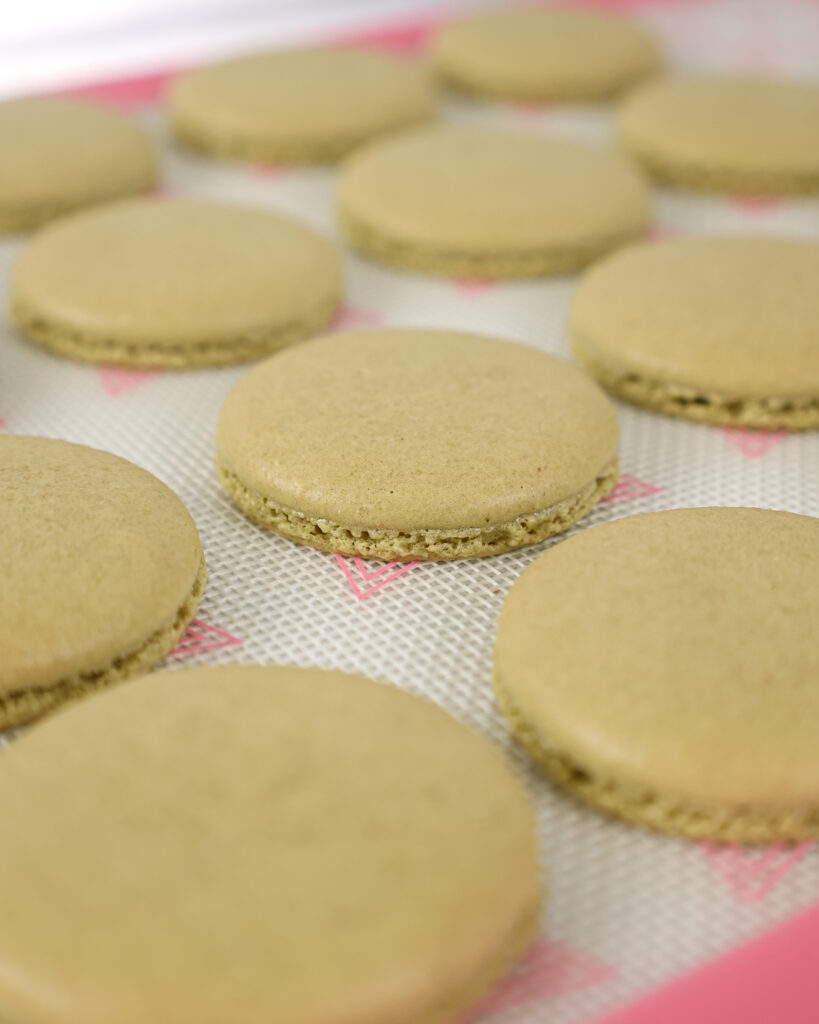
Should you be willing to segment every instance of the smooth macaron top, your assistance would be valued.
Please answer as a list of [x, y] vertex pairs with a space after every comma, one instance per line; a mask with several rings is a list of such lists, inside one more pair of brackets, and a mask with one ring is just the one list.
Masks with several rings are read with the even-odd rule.
[[695, 75], [663, 78], [638, 89], [625, 100], [618, 113], [618, 128], [621, 139], [631, 152], [672, 182], [676, 174], [703, 173], [712, 175], [713, 182], [741, 189], [744, 178], [756, 190], [764, 188], [766, 177], [787, 191], [789, 181], [795, 190], [819, 185], [819, 85], [813, 82], [746, 75]]
[[0, 436], [0, 598], [0, 695], [38, 687], [48, 687], [80, 674], [97, 672], [143, 645], [156, 631], [170, 626], [193, 587], [203, 558], [198, 536], [190, 514], [176, 495], [150, 473], [115, 455], [82, 446], [38, 437]]
[[391, 240], [465, 254], [515, 255], [558, 249], [578, 250], [638, 234], [648, 226], [651, 196], [641, 174], [616, 153], [570, 140], [492, 128], [448, 125], [414, 129], [370, 145], [351, 157], [342, 166], [339, 185], [340, 212], [358, 226]]
[[0, 146], [3, 156], [0, 166], [0, 229], [33, 226], [64, 211], [104, 200], [148, 190], [155, 182], [157, 171], [155, 154], [148, 137], [135, 122], [120, 113], [87, 102], [58, 98], [37, 98], [0, 102]]
[[566, 754], [584, 770], [624, 786], [705, 807], [752, 807], [772, 812], [819, 807], [819, 755], [815, 738], [819, 705], [819, 650], [813, 637], [819, 591], [819, 519], [785, 512], [742, 508], [695, 508], [659, 512], [625, 518], [587, 530], [550, 549], [525, 571], [509, 592], [500, 616], [495, 657], [498, 682], [521, 717], [550, 748]]
[[342, 47], [262, 53], [196, 69], [175, 79], [168, 100], [171, 118], [178, 132], [210, 147], [253, 158], [318, 158], [338, 147], [339, 154], [349, 146], [396, 127], [431, 117], [434, 110], [434, 92], [431, 77], [425, 65], [374, 51]]
[[311, 316], [316, 309], [336, 301], [340, 287], [340, 260], [333, 246], [308, 228], [270, 211], [199, 199], [138, 199], [114, 203], [65, 218], [38, 233], [20, 251], [12, 272], [12, 304], [25, 319], [35, 316], [59, 329], [91, 339], [115, 338], [118, 342], [158, 348], [257, 338]]
[[617, 428], [613, 406], [598, 387], [574, 367], [532, 348], [477, 335], [428, 329], [385, 329], [328, 335], [267, 359], [241, 378], [228, 395], [220, 413], [216, 442], [219, 461], [249, 488], [280, 505], [313, 518], [325, 518], [344, 526], [398, 530], [482, 528], [546, 509], [586, 488], [616, 458]]
[[432, 41], [432, 63], [446, 81], [476, 93], [516, 99], [597, 99], [612, 96], [633, 82], [658, 69], [662, 59], [656, 43], [645, 29], [635, 22], [603, 12], [565, 7], [510, 6], [470, 14], [442, 28]]
[[56, 1024], [142, 1024], [150, 1020], [189, 1024], [401, 1024], [446, 1019], [486, 988], [535, 932], [539, 905], [533, 814], [524, 789], [494, 748], [428, 701], [358, 676], [300, 668], [233, 666], [154, 674], [83, 702], [32, 730], [2, 753], [0, 788], [7, 834], [0, 848], [0, 1006], [5, 1017]]
[[588, 346], [596, 360], [658, 380], [744, 397], [819, 395], [819, 244], [809, 240], [759, 235], [685, 237], [629, 247], [596, 264], [582, 278], [574, 296], [569, 328], [581, 351]]

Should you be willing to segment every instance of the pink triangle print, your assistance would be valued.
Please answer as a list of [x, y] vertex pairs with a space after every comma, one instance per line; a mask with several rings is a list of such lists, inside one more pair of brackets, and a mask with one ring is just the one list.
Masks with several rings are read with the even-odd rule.
[[198, 619], [192, 619], [176, 646], [168, 656], [184, 656], [225, 647], [242, 644], [242, 640], [216, 627]]
[[335, 558], [350, 586], [356, 599], [360, 601], [371, 596], [389, 583], [418, 565], [418, 561], [408, 562], [371, 563], [372, 566], [381, 566], [372, 569], [359, 557], [346, 558], [336, 552]]
[[140, 388], [151, 379], [157, 376], [160, 371], [156, 369], [127, 369], [120, 367], [108, 365], [100, 365], [97, 370], [104, 390], [110, 397], [119, 397]]
[[4, 417], [0, 417], [0, 431], [5, 431], [8, 427], [8, 422]]
[[281, 164], [271, 163], [266, 162], [264, 163], [256, 163], [251, 166], [251, 171], [256, 177], [268, 178], [279, 177], [286, 173], [286, 167]]
[[453, 279], [452, 284], [456, 292], [465, 297], [474, 297], [487, 291], [494, 283], [491, 279], [475, 277], [461, 277]]
[[589, 954], [578, 950], [562, 942], [540, 937], [516, 966], [467, 1018], [464, 1024], [475, 1024], [501, 1012], [603, 983], [615, 977], [617, 973], [616, 968]]
[[599, 499], [604, 502], [622, 500], [630, 500], [662, 492], [662, 488], [629, 474], [623, 473], [619, 478], [615, 486], [608, 494]]
[[786, 435], [785, 431], [775, 431], [753, 430], [739, 428], [721, 427], [722, 433], [746, 458], [757, 458], [764, 454], [781, 441]]
[[740, 903], [751, 904], [762, 900], [776, 885], [802, 858], [813, 843], [809, 840], [796, 845], [776, 844], [756, 851], [733, 845], [720, 845], [709, 842], [702, 844], [706, 858], [716, 874], [726, 882]]
[[650, 226], [646, 233], [645, 238], [646, 241], [661, 241], [673, 238], [678, 233], [673, 229], [659, 224], [655, 224]]
[[735, 196], [732, 203], [744, 213], [755, 215], [766, 214], [777, 208], [781, 204], [779, 198], [774, 196]]
[[437, 25], [434, 19], [421, 17], [403, 22], [383, 25], [350, 35], [343, 40], [346, 45], [367, 46], [385, 50], [401, 56], [415, 56], [423, 50], [431, 32]]
[[87, 86], [66, 90], [66, 94], [87, 98], [118, 106], [132, 107], [157, 103], [175, 72], [170, 70], [160, 72], [113, 80]]
[[515, 109], [522, 114], [536, 116], [549, 112], [552, 108], [552, 104], [547, 101], [531, 100], [519, 100], [514, 103]]
[[339, 308], [329, 326], [334, 330], [351, 329], [377, 326], [384, 318], [376, 311], [345, 304]]

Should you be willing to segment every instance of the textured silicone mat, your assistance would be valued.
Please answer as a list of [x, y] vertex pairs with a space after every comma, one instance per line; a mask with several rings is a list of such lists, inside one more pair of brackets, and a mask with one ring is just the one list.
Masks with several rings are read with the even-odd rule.
[[[549, 897], [543, 936], [523, 964], [469, 1019], [504, 1024], [577, 1024], [588, 1020], [804, 909], [819, 898], [819, 854], [813, 845], [762, 849], [718, 848], [661, 838], [607, 820], [560, 795], [536, 773], [509, 739], [491, 695], [488, 671], [496, 619], [506, 591], [545, 546], [481, 561], [387, 566], [324, 554], [281, 540], [246, 521], [219, 490], [212, 465], [212, 439], [219, 402], [245, 368], [166, 373], [83, 366], [49, 355], [23, 342], [5, 322], [0, 340], [0, 430], [60, 437], [111, 450], [149, 469], [171, 486], [190, 507], [201, 534], [211, 574], [199, 616], [167, 663], [171, 666], [248, 662], [303, 664], [356, 671], [428, 696], [508, 750], [537, 800]], [[748, 504], [819, 515], [819, 435], [740, 432], [674, 421], [618, 404], [623, 479], [579, 528], [636, 512], [689, 505]], [[574, 282], [570, 279], [508, 284], [444, 280], [388, 271], [346, 254], [347, 296], [338, 325], [413, 324], [457, 327], [508, 337], [566, 357], [565, 320]], [[819, 74], [819, 4], [797, 0], [666, 2], [627, 5], [662, 35], [677, 66], [764, 68]], [[181, 153], [171, 144], [159, 109], [147, 100], [157, 79], [99, 90], [107, 97], [134, 103], [163, 148], [164, 189], [285, 210], [335, 238], [332, 172], [220, 164]], [[819, 201], [780, 202], [741, 197], [725, 201], [663, 192], [657, 195], [656, 232], [780, 230], [819, 238]], [[487, 106], [449, 99], [444, 106], [444, 117], [513, 124], [528, 130], [606, 140], [610, 119], [603, 108]], [[409, 25], [371, 39], [411, 50], [422, 39], [424, 26]], [[3, 289], [18, 241], [0, 243], [0, 279]]]

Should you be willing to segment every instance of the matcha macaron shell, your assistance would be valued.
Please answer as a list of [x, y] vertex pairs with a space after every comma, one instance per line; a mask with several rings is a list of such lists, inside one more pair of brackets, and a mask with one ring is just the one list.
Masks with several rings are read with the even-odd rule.
[[149, 138], [136, 121], [116, 111], [84, 101], [56, 97], [13, 100], [0, 103], [0, 150], [4, 154], [0, 163], [0, 232], [26, 231], [73, 210], [98, 203], [149, 191], [157, 182], [157, 158]]
[[511, 100], [587, 101], [608, 99], [661, 68], [662, 60], [660, 49], [647, 30], [635, 21], [601, 11], [559, 5], [525, 6], [508, 5], [468, 14], [439, 29], [431, 43], [433, 65], [446, 84], [478, 96]]
[[744, 235], [695, 235], [629, 247], [594, 266], [581, 279], [573, 298], [569, 334], [576, 355], [607, 389], [628, 400], [659, 412], [704, 422], [770, 429], [807, 429], [819, 426], [819, 247], [811, 240], [780, 236]]
[[616, 152], [568, 139], [488, 127], [447, 125], [411, 130], [373, 144], [352, 155], [341, 168], [337, 201], [340, 221], [350, 243], [368, 257], [386, 264], [427, 273], [494, 278], [523, 278], [572, 273], [603, 254], [643, 235], [651, 218], [650, 192], [640, 172]]
[[126, 365], [183, 368], [251, 360], [318, 331], [330, 321], [340, 300], [341, 268], [336, 248], [310, 229], [271, 211], [201, 199], [177, 198], [121, 201], [66, 218], [38, 233], [22, 248], [12, 269], [11, 314], [25, 335], [49, 350], [77, 359]]
[[250, 55], [184, 72], [171, 85], [167, 105], [174, 132], [185, 145], [212, 156], [293, 164], [333, 162], [360, 144], [385, 132], [430, 119], [434, 113], [435, 94], [431, 75], [423, 63], [362, 49], [342, 47], [286, 50]]
[[674, 76], [646, 84], [627, 97], [617, 114], [617, 130], [623, 146], [660, 182], [670, 186], [708, 192], [754, 195], [797, 195], [819, 193], [819, 85], [813, 81], [738, 74]]
[[617, 480], [617, 426], [613, 406], [594, 383], [570, 365], [527, 346], [461, 332], [398, 328], [330, 334], [269, 358], [239, 380], [224, 401], [217, 426], [216, 461], [222, 485], [238, 506], [257, 522], [289, 538], [323, 550], [388, 560], [445, 559], [487, 556], [542, 541], [583, 517]]
[[107, 452], [40, 437], [0, 436], [0, 505], [3, 527], [0, 531], [0, 651], [0, 729], [17, 727], [85, 694], [150, 669], [171, 650], [193, 616], [204, 589], [206, 570], [197, 530], [185, 506], [168, 487], [146, 471]]
[[5, 1018], [55, 1024], [143, 1024], [149, 1020], [191, 1024], [262, 1024], [451, 1024], [511, 966], [538, 931], [540, 900], [533, 810], [522, 785], [496, 749], [429, 702], [353, 674], [274, 666], [226, 666], [157, 673], [82, 703], [23, 735], [3, 752], [0, 788], [8, 836], [0, 846], [0, 1014]]
[[819, 755], [814, 737], [819, 697], [819, 652], [812, 636], [819, 591], [819, 518], [754, 508], [688, 508], [632, 516], [594, 527], [552, 547], [526, 570], [510, 590], [500, 613], [493, 674], [498, 699], [521, 743], [560, 785], [608, 814], [673, 835], [743, 843], [765, 843], [819, 836]]

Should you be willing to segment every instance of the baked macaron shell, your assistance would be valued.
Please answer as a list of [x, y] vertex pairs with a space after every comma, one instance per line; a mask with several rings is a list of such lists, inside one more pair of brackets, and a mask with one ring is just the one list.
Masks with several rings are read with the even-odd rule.
[[19, 253], [12, 272], [12, 313], [24, 331], [46, 346], [83, 359], [111, 358], [129, 364], [183, 366], [251, 358], [321, 327], [330, 319], [339, 301], [341, 270], [336, 248], [308, 228], [270, 211], [198, 199], [140, 199], [115, 203], [66, 218], [36, 234]]
[[56, 1024], [142, 1024], [149, 1019], [191, 1024], [255, 1024], [274, 1020], [297, 1024], [406, 1024], [449, 1021], [477, 999], [520, 954], [538, 929], [539, 901], [534, 814], [522, 785], [495, 749], [434, 705], [389, 686], [344, 673], [285, 667], [231, 666], [154, 674], [78, 705], [24, 735], [3, 753], [0, 787], [9, 836], [0, 849], [0, 898], [5, 915], [0, 942], [0, 1007], [10, 1018]]
[[472, 528], [483, 530], [551, 507], [583, 490], [616, 464], [617, 428], [613, 407], [596, 385], [569, 364], [522, 345], [451, 331], [393, 329], [345, 332], [320, 338], [269, 359], [244, 376], [227, 396], [218, 419], [217, 456], [223, 467], [256, 493], [303, 516], [362, 529], [374, 528], [402, 532]]
[[686, 236], [627, 248], [596, 264], [582, 277], [574, 296], [569, 329], [576, 353], [606, 387], [634, 401], [674, 413], [674, 394], [685, 391], [696, 404], [681, 407], [678, 414], [727, 422], [744, 419], [774, 426], [808, 427], [819, 423], [819, 247], [809, 240], [764, 235]]
[[495, 655], [496, 684], [508, 714], [534, 754], [563, 759], [574, 766], [561, 781], [619, 816], [670, 832], [750, 842], [799, 837], [819, 831], [819, 767], [812, 710], [819, 706], [819, 653], [811, 638], [819, 587], [819, 520], [790, 513], [740, 508], [702, 508], [665, 511], [620, 519], [581, 533], [551, 548], [525, 571], [508, 594], [500, 616]]
[[69, 682], [92, 682], [162, 633], [165, 643], [157, 645], [156, 662], [173, 644], [186, 623], [177, 621], [180, 610], [204, 584], [204, 563], [196, 527], [183, 503], [167, 486], [145, 470], [111, 454], [66, 442], [36, 437], [0, 436], [0, 503], [3, 525], [0, 535], [0, 562], [3, 579], [0, 621], [0, 702], [40, 692], [45, 701], [50, 688]]
[[194, 147], [219, 155], [290, 162], [317, 162], [336, 159], [356, 145], [377, 135], [433, 117], [435, 100], [432, 78], [425, 64], [366, 50], [342, 47], [331, 49], [286, 50], [243, 57], [184, 73], [172, 83], [167, 104], [177, 136]]
[[583, 100], [608, 98], [661, 67], [662, 57], [656, 42], [640, 24], [605, 12], [557, 6], [509, 6], [470, 14], [445, 26], [434, 35], [431, 47], [433, 65], [446, 83], [476, 94], [510, 99]]
[[620, 107], [617, 119], [619, 136], [624, 145], [656, 178], [673, 186], [751, 194], [789, 194], [810, 193], [819, 190], [819, 86], [815, 82], [747, 75], [690, 75], [659, 79], [633, 91]]
[[73, 209], [147, 191], [156, 183], [157, 159], [150, 140], [137, 123], [121, 113], [83, 101], [55, 97], [5, 101], [0, 104], [0, 147], [4, 155], [0, 167], [0, 231], [27, 230]]
[[338, 205], [342, 224], [353, 244], [374, 258], [431, 272], [484, 273], [490, 276], [530, 276], [573, 270], [603, 252], [640, 236], [649, 225], [651, 196], [641, 174], [617, 153], [570, 140], [491, 128], [447, 125], [410, 130], [364, 148], [346, 161], [339, 177]]

